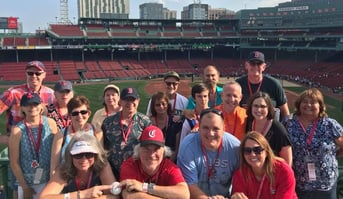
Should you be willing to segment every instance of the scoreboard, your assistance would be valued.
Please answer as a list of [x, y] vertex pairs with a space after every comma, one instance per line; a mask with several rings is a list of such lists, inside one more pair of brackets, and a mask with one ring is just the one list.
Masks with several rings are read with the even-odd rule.
[[0, 29], [17, 29], [18, 27], [18, 18], [16, 17], [0, 17]]

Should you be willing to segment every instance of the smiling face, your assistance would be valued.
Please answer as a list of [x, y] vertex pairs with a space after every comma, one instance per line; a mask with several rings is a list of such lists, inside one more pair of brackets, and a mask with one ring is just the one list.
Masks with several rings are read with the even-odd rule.
[[167, 114], [168, 112], [168, 101], [167, 101], [164, 99], [159, 99], [155, 101], [154, 107], [157, 114], [160, 115]]
[[40, 115], [42, 111], [42, 105], [40, 104], [31, 104], [27, 106], [22, 106], [21, 109], [25, 114], [26, 119], [28, 117], [34, 117]]
[[213, 66], [207, 66], [204, 70], [203, 78], [203, 82], [208, 85], [208, 86], [212, 88], [216, 86], [219, 80], [219, 73], [215, 67]]
[[[253, 150], [249, 151], [251, 150], [247, 150], [247, 152], [244, 152], [244, 158], [247, 164], [251, 166], [253, 170], [262, 170], [264, 166], [264, 164], [266, 157], [266, 153], [264, 149], [256, 142], [253, 140], [249, 139], [245, 141], [244, 148], [251, 149]], [[263, 149], [262, 151], [256, 149]], [[255, 147], [255, 151], [254, 150]], [[257, 152], [258, 151], [260, 152]]]
[[127, 97], [125, 98], [120, 100], [120, 103], [119, 103], [122, 107], [122, 111], [126, 113], [132, 114], [136, 113], [138, 108], [139, 102], [141, 100], [131, 97]]
[[224, 107], [226, 111], [233, 112], [236, 107], [240, 105], [239, 104], [242, 98], [242, 94], [241, 87], [240, 88], [239, 84], [233, 83], [232, 84], [228, 84], [223, 87], [223, 92], [221, 93], [223, 104]]
[[57, 104], [61, 107], [63, 107], [67, 106], [68, 103], [73, 96], [73, 92], [69, 90], [65, 90], [61, 92], [59, 91], [55, 91], [54, 93], [56, 100]]
[[222, 117], [215, 113], [210, 112], [203, 115], [200, 121], [199, 131], [201, 139], [201, 141], [205, 148], [211, 150], [216, 150], [220, 145], [224, 132], [224, 122]]
[[166, 88], [166, 92], [168, 95], [172, 95], [176, 93], [180, 82], [179, 81], [176, 77], [168, 77], [164, 80]]
[[[73, 164], [78, 171], [87, 171], [93, 166], [95, 162], [95, 158], [96, 154], [91, 154], [93, 155], [87, 154], [77, 154], [79, 155], [72, 156], [72, 158]], [[77, 157], [78, 156], [80, 157]]]
[[256, 98], [252, 103], [251, 109], [252, 113], [253, 116], [255, 120], [262, 120], [266, 118], [267, 118], [268, 112], [268, 106], [266, 102], [263, 98], [259, 97], [261, 98]]
[[142, 167], [145, 172], [150, 175], [152, 175], [157, 172], [158, 169], [163, 159], [164, 153], [164, 147], [159, 146], [154, 144], [147, 144], [149, 145], [139, 147], [139, 158], [142, 164]]
[[[74, 108], [70, 114], [71, 116], [71, 120], [72, 124], [78, 124], [80, 126], [84, 126], [87, 122], [91, 113], [90, 112], [87, 108], [87, 106], [85, 105], [81, 105], [80, 107]], [[75, 116], [74, 114], [75, 112]], [[84, 113], [86, 114], [83, 114]]]
[[27, 69], [26, 70], [26, 76], [27, 82], [31, 88], [39, 88], [42, 84], [42, 83], [46, 76], [46, 73], [43, 71], [38, 70], [36, 67], [31, 67]]
[[119, 101], [119, 95], [116, 91], [115, 89], [107, 89], [104, 94], [104, 101], [107, 107], [108, 106], [117, 106]]
[[301, 101], [300, 106], [300, 110], [301, 114], [305, 116], [309, 116], [314, 118], [318, 117], [320, 110], [320, 105], [318, 101], [314, 99], [309, 97], [306, 97]]

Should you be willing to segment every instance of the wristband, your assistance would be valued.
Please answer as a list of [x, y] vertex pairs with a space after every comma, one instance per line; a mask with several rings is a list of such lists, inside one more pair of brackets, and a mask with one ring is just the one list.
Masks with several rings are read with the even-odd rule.
[[64, 195], [64, 199], [70, 199], [70, 194], [69, 193], [65, 193]]
[[142, 192], [143, 192], [147, 193], [148, 191], [148, 183], [143, 183], [142, 186]]
[[153, 183], [149, 183], [148, 186], [148, 192], [149, 194], [153, 194], [153, 192], [155, 184]]

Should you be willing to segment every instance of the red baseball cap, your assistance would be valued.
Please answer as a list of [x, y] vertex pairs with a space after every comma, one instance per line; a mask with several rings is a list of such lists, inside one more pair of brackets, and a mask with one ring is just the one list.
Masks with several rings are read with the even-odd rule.
[[160, 146], [164, 146], [165, 144], [164, 136], [162, 130], [155, 126], [151, 125], [147, 127], [146, 127], [143, 131], [140, 138], [140, 142], [141, 146], [145, 146], [149, 144], [154, 144]]

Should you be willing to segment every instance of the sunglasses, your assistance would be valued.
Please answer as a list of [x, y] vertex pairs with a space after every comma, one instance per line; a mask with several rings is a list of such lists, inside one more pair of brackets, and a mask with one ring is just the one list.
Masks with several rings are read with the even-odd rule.
[[29, 76], [33, 76], [34, 75], [39, 76], [45, 72], [27, 72], [28, 77]]
[[88, 110], [83, 110], [79, 111], [75, 111], [71, 113], [71, 116], [77, 116], [81, 113], [83, 115], [84, 115], [88, 114]]
[[201, 120], [203, 116], [209, 113], [213, 113], [219, 116], [223, 119], [224, 119], [224, 117], [222, 113], [222, 111], [216, 109], [210, 108], [206, 108], [208, 109], [204, 109], [201, 113], [200, 116], [200, 120]]
[[256, 109], [260, 108], [263, 109], [267, 108], [267, 105], [263, 105], [253, 104], [253, 106], [252, 104], [253, 108], [258, 108]]
[[260, 146], [256, 146], [258, 147], [251, 147], [253, 148], [249, 147], [244, 147], [243, 150], [244, 154], [248, 155], [252, 154], [250, 153], [252, 152], [257, 155], [260, 155], [264, 149]]
[[73, 158], [78, 159], [83, 159], [81, 158], [86, 157], [86, 159], [89, 159], [95, 157], [95, 154], [93, 153], [79, 153], [81, 154], [72, 155]]
[[168, 81], [165, 82], [167, 86], [175, 86], [179, 85], [179, 82], [166, 82]]

